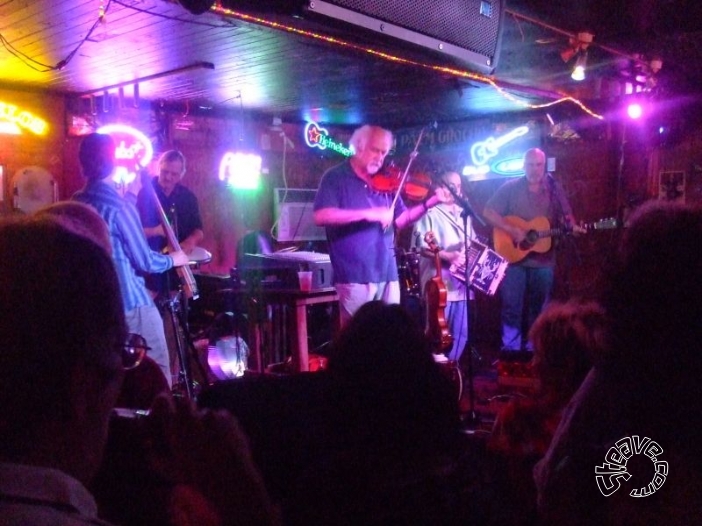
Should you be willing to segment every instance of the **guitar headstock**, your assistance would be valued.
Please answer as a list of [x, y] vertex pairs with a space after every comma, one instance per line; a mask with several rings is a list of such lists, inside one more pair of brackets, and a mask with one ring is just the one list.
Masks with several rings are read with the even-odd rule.
[[437, 242], [435, 235], [432, 231], [427, 231], [424, 236], [424, 240], [427, 244], [429, 248], [432, 252], [437, 253], [441, 250]]

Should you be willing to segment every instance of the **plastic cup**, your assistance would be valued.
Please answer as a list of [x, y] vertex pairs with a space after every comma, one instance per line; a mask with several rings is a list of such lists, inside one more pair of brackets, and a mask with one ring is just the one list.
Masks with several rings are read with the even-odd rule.
[[302, 291], [307, 292], [311, 291], [312, 287], [312, 277], [313, 271], [299, 271], [298, 274], [300, 289]]

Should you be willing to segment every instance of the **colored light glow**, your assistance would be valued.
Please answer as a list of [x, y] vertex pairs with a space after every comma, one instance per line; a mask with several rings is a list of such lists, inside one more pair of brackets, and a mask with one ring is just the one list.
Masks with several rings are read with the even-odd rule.
[[118, 124], [101, 126], [96, 132], [110, 135], [116, 143], [115, 160], [115, 170], [112, 176], [113, 181], [118, 184], [128, 184], [135, 180], [137, 173], [147, 166], [153, 158], [153, 146], [147, 136], [138, 130], [130, 126]]
[[524, 175], [524, 169], [523, 156], [519, 156], [498, 161], [492, 165], [491, 170], [492, 172], [506, 177]]
[[462, 175], [471, 177], [476, 176], [482, 176], [490, 172], [490, 167], [486, 165], [479, 166], [469, 165], [465, 165], [462, 171]]
[[0, 121], [0, 134], [13, 135], [21, 135], [21, 130], [17, 124], [13, 122], [4, 121]]
[[254, 190], [259, 188], [261, 175], [262, 159], [260, 155], [250, 153], [238, 152], [227, 152], [223, 156], [220, 162], [219, 175], [219, 179], [226, 182], [228, 186], [238, 189], [245, 189]]
[[571, 74], [571, 78], [576, 81], [581, 81], [585, 79], [585, 67], [581, 65], [576, 65], [573, 70]]
[[490, 137], [483, 141], [478, 141], [471, 146], [471, 157], [474, 164], [478, 166], [486, 164], [492, 158], [499, 154], [499, 148], [528, 133], [529, 129], [525, 124], [516, 128], [503, 135], [496, 138]]
[[[46, 134], [48, 130], [48, 126], [47, 122], [26, 110], [23, 110], [12, 104], [0, 101], [0, 119], [15, 124], [15, 125], [28, 130], [37, 135], [42, 135]], [[15, 131], [5, 132], [0, 131], [0, 133], [6, 133], [17, 134]]]
[[628, 105], [627, 110], [627, 115], [632, 119], [639, 119], [643, 113], [643, 109], [641, 105], [637, 103], [633, 103]]
[[351, 156], [353, 153], [353, 148], [348, 148], [330, 138], [327, 130], [319, 126], [316, 122], [311, 121], [306, 124], [304, 132], [306, 144], [311, 148], [317, 147], [321, 150], [331, 149], [345, 156]]
[[232, 17], [299, 35], [323, 41], [327, 43], [367, 53], [385, 60], [430, 69], [437, 72], [458, 77], [466, 78], [490, 85], [494, 89], [503, 97], [517, 105], [528, 108], [535, 109], [545, 108], [565, 102], [571, 102], [575, 104], [592, 117], [603, 120], [603, 116], [592, 111], [581, 101], [573, 97], [562, 94], [558, 99], [547, 103], [533, 104], [520, 99], [502, 87], [490, 77], [463, 70], [419, 62], [348, 42], [337, 38], [297, 28], [259, 17], [243, 13], [217, 5], [210, 11], [223, 15]]

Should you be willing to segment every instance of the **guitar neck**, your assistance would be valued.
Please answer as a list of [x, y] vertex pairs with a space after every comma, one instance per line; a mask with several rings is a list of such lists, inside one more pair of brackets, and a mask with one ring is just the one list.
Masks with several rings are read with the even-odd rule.
[[548, 230], [536, 231], [538, 238], [556, 237], [564, 234], [568, 232], [568, 229], [559, 228], [553, 228]]

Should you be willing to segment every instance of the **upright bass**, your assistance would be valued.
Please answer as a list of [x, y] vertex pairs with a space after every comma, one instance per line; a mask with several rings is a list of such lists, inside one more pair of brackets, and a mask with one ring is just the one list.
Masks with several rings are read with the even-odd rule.
[[425, 284], [426, 310], [427, 327], [426, 329], [427, 335], [430, 339], [435, 352], [440, 353], [450, 349], [453, 344], [453, 338], [449, 331], [444, 310], [447, 304], [447, 289], [441, 278], [441, 264], [439, 256], [440, 247], [438, 245], [434, 233], [430, 231], [425, 234], [424, 239], [430, 250], [434, 255], [436, 270], [436, 274]]
[[[175, 234], [174, 233], [169, 220], [157, 195], [150, 181], [142, 186], [147, 189], [155, 206], [166, 237], [168, 251], [173, 252], [182, 250]], [[176, 267], [176, 271], [179, 277], [184, 295], [188, 299], [196, 299], [200, 296], [198, 286], [191, 269], [187, 264], [183, 266]]]

